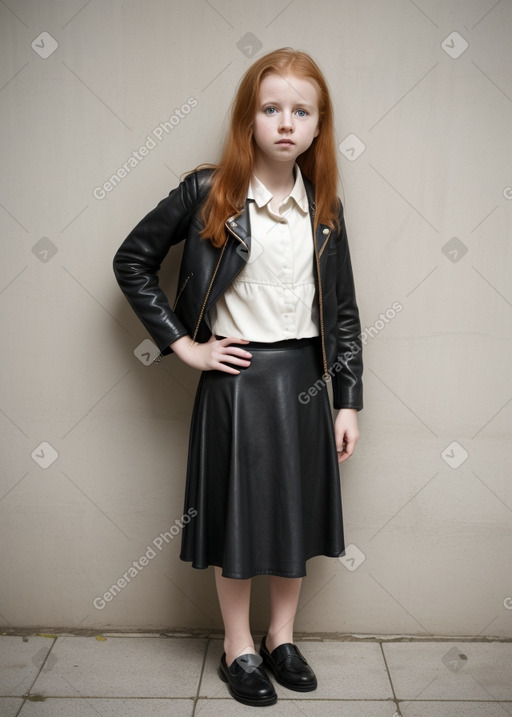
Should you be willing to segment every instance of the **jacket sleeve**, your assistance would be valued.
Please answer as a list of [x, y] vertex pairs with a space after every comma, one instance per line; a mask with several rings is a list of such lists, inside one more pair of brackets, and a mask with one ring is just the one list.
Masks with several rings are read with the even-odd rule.
[[363, 393], [362, 376], [363, 370], [361, 328], [357, 303], [348, 241], [344, 217], [343, 207], [340, 201], [340, 211], [339, 215], [340, 225], [339, 240], [337, 244], [337, 274], [336, 283], [337, 305], [337, 359], [339, 363], [339, 370], [334, 373], [333, 380], [333, 405], [334, 409], [347, 408], [356, 408], [359, 412], [363, 407]]
[[197, 205], [198, 192], [197, 177], [195, 172], [185, 178], [179, 185], [137, 224], [120, 246], [113, 259], [113, 270], [118, 283], [130, 305], [153, 339], [163, 355], [173, 353], [170, 344], [188, 333], [185, 327], [170, 307], [167, 297], [159, 286], [158, 273], [162, 262], [172, 246], [177, 244], [186, 238], [192, 214]]

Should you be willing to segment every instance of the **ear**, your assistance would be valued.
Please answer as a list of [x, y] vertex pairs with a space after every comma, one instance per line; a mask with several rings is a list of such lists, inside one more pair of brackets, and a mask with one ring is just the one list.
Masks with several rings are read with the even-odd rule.
[[315, 131], [314, 136], [315, 138], [319, 135], [320, 131], [320, 124], [318, 124]]

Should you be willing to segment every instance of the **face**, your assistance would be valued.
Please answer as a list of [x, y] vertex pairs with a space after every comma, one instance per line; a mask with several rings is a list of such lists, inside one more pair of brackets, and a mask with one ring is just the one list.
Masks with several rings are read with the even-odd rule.
[[298, 156], [308, 149], [319, 132], [318, 88], [313, 81], [288, 74], [283, 76], [276, 74], [269, 74], [264, 77], [260, 85], [258, 103], [253, 125], [253, 134], [258, 158], [272, 162], [294, 162]]

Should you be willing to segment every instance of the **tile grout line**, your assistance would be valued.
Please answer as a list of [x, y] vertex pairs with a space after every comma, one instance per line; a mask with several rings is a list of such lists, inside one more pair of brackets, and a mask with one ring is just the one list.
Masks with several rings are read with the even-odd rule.
[[397, 698], [393, 682], [383, 647], [383, 641], [379, 639], [378, 644], [379, 644], [382, 657], [388, 677], [392, 692], [394, 702], [396, 706], [396, 713], [401, 717], [402, 714], [400, 708], [399, 702]]
[[16, 713], [15, 717], [19, 717], [27, 701], [29, 701], [29, 697], [35, 684], [39, 678], [44, 667], [58, 639], [58, 636], [52, 639], [52, 643], [33, 680], [28, 689], [26, 690], [24, 695], [21, 695], [22, 702], [19, 709]]
[[[50, 626], [24, 628], [0, 626], [2, 633], [0, 637], [36, 637], [41, 633], [51, 633], [57, 637], [93, 637], [100, 635], [105, 637], [133, 639], [140, 637], [149, 638], [178, 639], [187, 638], [191, 639], [222, 640], [224, 635], [220, 632], [212, 631], [199, 628], [192, 628], [181, 631], [154, 629], [129, 632], [125, 629], [117, 631], [112, 629], [92, 628], [75, 629]], [[377, 634], [305, 632], [295, 631], [295, 641], [317, 642], [378, 643], [388, 644], [405, 643], [450, 642], [459, 641], [491, 644], [496, 643], [512, 643], [512, 637], [504, 636], [461, 635], [411, 634], [401, 634], [381, 635]], [[259, 637], [264, 635], [263, 631], [257, 630], [253, 633]]]
[[193, 700], [193, 704], [191, 717], [194, 717], [196, 713], [196, 710], [200, 695], [201, 687], [204, 674], [207, 656], [211, 641], [212, 637], [207, 637], [206, 642], [202, 663], [200, 671], [196, 694]]

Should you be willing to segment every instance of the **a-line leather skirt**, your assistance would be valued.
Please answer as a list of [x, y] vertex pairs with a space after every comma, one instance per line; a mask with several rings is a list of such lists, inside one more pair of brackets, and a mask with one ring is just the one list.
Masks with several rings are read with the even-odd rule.
[[326, 383], [322, 379], [321, 345], [319, 336], [268, 343], [256, 342], [237, 344], [252, 353], [250, 367], [239, 367], [240, 374], [231, 374], [218, 370], [203, 371], [199, 380], [191, 418], [184, 509], [190, 520], [183, 526], [180, 558], [200, 570], [212, 565], [220, 566], [225, 577], [244, 579], [260, 574], [299, 577], [306, 575], [306, 561], [315, 556], [339, 557], [345, 551], [339, 471], [331, 410]]

